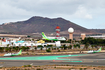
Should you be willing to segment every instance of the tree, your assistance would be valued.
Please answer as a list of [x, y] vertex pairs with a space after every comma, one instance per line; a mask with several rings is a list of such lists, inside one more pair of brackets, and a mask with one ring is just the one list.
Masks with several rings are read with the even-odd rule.
[[86, 51], [88, 49], [89, 43], [86, 43], [85, 45]]
[[14, 43], [12, 41], [11, 45], [12, 43], [12, 46], [10, 46], [11, 48], [11, 53], [13, 49], [13, 45]]
[[13, 47], [13, 51], [16, 51], [16, 47]]
[[74, 46], [73, 44], [74, 48], [77, 48], [77, 45], [74, 44]]
[[69, 38], [68, 43], [72, 43], [72, 40], [70, 39]]
[[34, 49], [37, 50], [37, 49], [36, 45]]
[[93, 46], [94, 47], [96, 46], [92, 45], [91, 46], [93, 50]]
[[69, 45], [68, 48], [71, 49], [72, 47], [72, 45]]
[[36, 46], [39, 48], [44, 47], [41, 45]]
[[51, 52], [50, 48], [45, 51], [47, 52]]
[[27, 47], [23, 46], [20, 48], [24, 51], [27, 49], [25, 48]]
[[27, 37], [29, 38], [32, 37], [28, 35]]
[[65, 45], [63, 45], [64, 50], [68, 49], [67, 48], [67, 46]]
[[46, 48], [47, 51], [47, 48], [51, 48], [53, 45], [47, 45]]
[[5, 50], [7, 52], [9, 52], [9, 47], [6, 47]]
[[25, 47], [27, 51], [31, 48], [28, 47]]
[[79, 48], [80, 48], [80, 45], [78, 44], [75, 45]]
[[12, 51], [11, 45], [10, 47], [7, 48], [9, 48], [9, 52], [13, 52]]
[[18, 46], [16, 48], [15, 46], [16, 53], [19, 49], [19, 47]]
[[63, 49], [65, 47], [62, 46], [59, 48]]
[[39, 50], [42, 50], [43, 46], [41, 45], [36, 46], [41, 49]]
[[0, 47], [0, 52], [3, 52], [4, 51], [4, 47]]
[[7, 46], [8, 48], [10, 44], [7, 44]]
[[18, 51], [22, 48], [19, 48], [17, 45], [16, 50], [17, 51]]

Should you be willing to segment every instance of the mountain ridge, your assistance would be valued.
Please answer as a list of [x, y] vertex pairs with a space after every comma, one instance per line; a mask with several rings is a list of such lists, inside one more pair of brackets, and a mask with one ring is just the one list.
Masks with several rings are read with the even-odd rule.
[[25, 21], [12, 22], [8, 24], [6, 24], [0, 25], [0, 33], [4, 33], [2, 32], [7, 33], [21, 34], [34, 33], [39, 33], [43, 32], [50, 33], [54, 33], [55, 31], [56, 26], [60, 26], [61, 30], [61, 32], [69, 33], [67, 32], [68, 28], [72, 27], [73, 29], [74, 27], [75, 32], [73, 33], [97, 33], [94, 31], [92, 31], [88, 29], [74, 23], [70, 21], [60, 17], [58, 18], [52, 18], [51, 20], [51, 18], [36, 16], [34, 16]]

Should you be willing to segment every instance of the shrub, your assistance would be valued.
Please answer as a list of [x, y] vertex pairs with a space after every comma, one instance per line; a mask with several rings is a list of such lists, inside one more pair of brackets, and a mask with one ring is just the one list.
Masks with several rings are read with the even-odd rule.
[[24, 65], [24, 67], [31, 67], [31, 65]]
[[27, 67], [31, 67], [31, 65], [27, 65]]
[[37, 69], [35, 70], [44, 70], [39, 68]]
[[24, 65], [24, 67], [27, 67], [27, 65]]
[[56, 49], [59, 50], [59, 48]]
[[82, 68], [78, 69], [81, 70], [82, 70]]
[[28, 51], [26, 54], [29, 55]]
[[84, 68], [84, 70], [88, 69], [86, 68]]
[[44, 49], [42, 48], [41, 46], [40, 50]]
[[60, 52], [60, 50], [57, 51]]
[[51, 50], [49, 49], [47, 49], [46, 52], [51, 52]]

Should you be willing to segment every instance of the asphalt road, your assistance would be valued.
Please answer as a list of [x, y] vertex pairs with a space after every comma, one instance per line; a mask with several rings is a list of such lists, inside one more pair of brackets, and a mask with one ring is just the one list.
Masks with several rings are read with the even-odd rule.
[[[0, 67], [11, 67], [18, 66], [29, 65], [29, 64], [37, 66], [44, 65], [56, 65], [54, 64], [59, 65], [85, 65], [100, 66], [105, 66], [105, 53], [97, 53], [93, 54], [87, 54], [83, 56], [79, 56], [67, 57], [60, 57], [60, 59], [69, 59], [67, 60], [0, 60]], [[83, 61], [81, 62], [71, 62], [73, 61]], [[8, 57], [3, 57], [6, 58]]]

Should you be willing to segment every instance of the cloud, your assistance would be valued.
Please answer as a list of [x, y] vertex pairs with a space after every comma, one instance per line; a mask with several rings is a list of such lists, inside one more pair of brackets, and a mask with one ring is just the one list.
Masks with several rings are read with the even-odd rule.
[[[97, 17], [102, 16], [100, 15], [105, 15], [105, 0], [1, 0], [0, 3], [0, 23], [6, 22], [7, 21], [8, 23], [10, 19], [10, 22], [18, 20], [27, 19], [28, 19], [33, 16], [39, 16], [53, 18], [62, 17], [71, 21], [73, 19], [75, 22], [75, 19], [80, 19], [84, 21], [88, 21], [91, 20], [91, 21]], [[101, 20], [96, 20], [99, 21]], [[78, 21], [77, 24], [79, 23]]]
[[77, 18], [81, 18], [92, 19], [92, 15], [88, 13], [87, 9], [85, 7], [81, 6], [79, 6], [77, 10], [74, 14], [74, 15], [71, 16], [75, 16]]
[[22, 17], [29, 16], [27, 15], [31, 14], [31, 12], [24, 9], [19, 8], [8, 4], [3, 3], [1, 4], [0, 5], [0, 10], [1, 8], [0, 15], [0, 19], [10, 19], [8, 18], [12, 19], [17, 18], [15, 19]]

